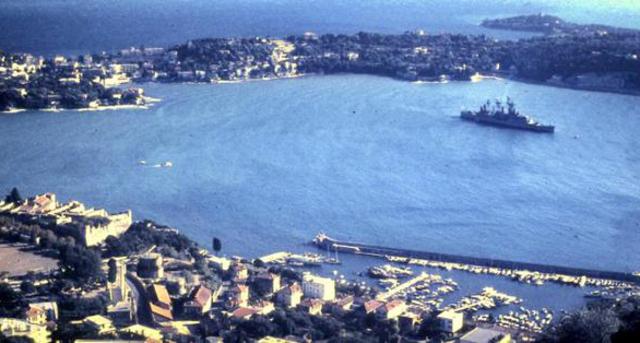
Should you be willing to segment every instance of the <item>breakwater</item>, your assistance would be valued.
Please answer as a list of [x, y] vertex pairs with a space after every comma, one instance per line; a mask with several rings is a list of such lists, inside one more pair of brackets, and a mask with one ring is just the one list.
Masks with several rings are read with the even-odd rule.
[[554, 274], [560, 274], [579, 277], [583, 276], [594, 278], [630, 282], [640, 285], [640, 277], [630, 273], [583, 268], [577, 268], [571, 267], [496, 259], [422, 251], [398, 248], [384, 247], [359, 243], [339, 241], [331, 238], [323, 234], [318, 234], [313, 241], [316, 246], [323, 249], [348, 253], [385, 256], [394, 256], [443, 262], [463, 264], [493, 268], [497, 268], [513, 270], [526, 270], [536, 272]]

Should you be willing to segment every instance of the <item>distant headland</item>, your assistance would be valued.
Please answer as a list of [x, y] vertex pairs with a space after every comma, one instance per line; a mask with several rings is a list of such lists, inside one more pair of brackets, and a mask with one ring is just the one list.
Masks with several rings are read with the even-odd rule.
[[132, 82], [195, 82], [218, 83], [297, 77], [308, 74], [356, 73], [386, 76], [403, 80], [436, 82], [477, 80], [483, 76], [499, 76], [524, 81], [571, 88], [638, 95], [640, 91], [640, 30], [569, 23], [550, 15], [531, 15], [483, 21], [481, 25], [488, 28], [536, 32], [544, 35], [514, 41], [494, 39], [483, 35], [444, 34], [430, 34], [420, 31], [397, 34], [358, 33], [353, 35], [331, 34], [318, 35], [311, 33], [279, 39], [265, 38], [213, 38], [194, 40], [168, 48], [133, 47], [113, 53], [88, 54], [76, 57], [58, 56], [48, 59], [27, 54], [0, 53], [0, 111], [75, 109], [97, 109], [145, 106], [149, 101], [141, 88], [125, 88]]

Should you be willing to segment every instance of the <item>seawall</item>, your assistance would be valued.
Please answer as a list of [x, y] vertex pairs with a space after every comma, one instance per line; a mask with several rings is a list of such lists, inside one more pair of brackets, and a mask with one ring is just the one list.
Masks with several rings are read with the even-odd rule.
[[596, 278], [630, 282], [640, 284], [640, 277], [630, 273], [583, 268], [576, 268], [572, 267], [495, 259], [451, 254], [447, 254], [398, 248], [384, 247], [359, 243], [340, 241], [330, 238], [326, 235], [320, 234], [312, 242], [321, 249], [329, 249], [347, 253], [358, 254], [386, 255], [463, 264], [517, 270], [526, 270], [547, 273], [563, 274], [573, 276], [584, 276]]

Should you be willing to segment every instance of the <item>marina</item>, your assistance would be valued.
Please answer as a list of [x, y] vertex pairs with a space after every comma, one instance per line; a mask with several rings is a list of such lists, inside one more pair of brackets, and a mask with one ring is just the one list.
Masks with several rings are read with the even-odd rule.
[[521, 282], [538, 285], [542, 285], [547, 281], [583, 287], [587, 285], [627, 291], [635, 291], [640, 280], [637, 274], [578, 268], [493, 259], [420, 251], [382, 247], [350, 242], [343, 242], [335, 240], [320, 232], [314, 239], [312, 243], [323, 249], [329, 248], [349, 253], [377, 256], [392, 262], [421, 265], [449, 270], [455, 269], [478, 274], [489, 274], [503, 276]]

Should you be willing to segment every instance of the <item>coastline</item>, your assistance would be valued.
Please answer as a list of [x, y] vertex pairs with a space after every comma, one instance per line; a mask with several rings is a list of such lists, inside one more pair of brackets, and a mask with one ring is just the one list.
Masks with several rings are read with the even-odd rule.
[[111, 105], [107, 106], [101, 106], [89, 108], [85, 108], [75, 109], [75, 111], [82, 112], [86, 112], [101, 111], [110, 110], [131, 109], [146, 109], [150, 108], [146, 105]]
[[0, 113], [5, 114], [15, 114], [27, 111], [42, 112], [51, 112], [56, 113], [64, 111], [88, 112], [101, 111], [113, 110], [132, 109], [137, 109], [144, 110], [148, 109], [156, 103], [160, 103], [163, 99], [146, 96], [142, 98], [145, 100], [145, 104], [141, 105], [130, 104], [112, 105], [103, 105], [95, 107], [77, 108], [68, 109], [66, 108], [53, 108], [31, 109], [25, 109], [21, 108], [17, 109], [13, 109], [6, 111], [0, 111]]
[[[601, 87], [587, 87], [533, 80], [505, 75], [499, 73], [491, 74], [479, 74], [471, 76], [469, 80], [454, 80], [432, 81], [417, 80], [408, 82], [418, 85], [423, 84], [446, 84], [454, 81], [476, 83], [486, 80], [510, 81], [536, 85], [583, 91], [635, 96], [640, 96], [640, 90], [613, 89]], [[31, 111], [53, 112], [70, 111], [87, 112], [128, 109], [136, 109], [145, 110], [150, 108], [154, 104], [163, 101], [161, 99], [148, 96], [144, 96], [145, 104], [141, 105], [128, 104], [118, 105], [112, 105], [72, 109], [60, 108], [54, 108], [32, 109]], [[328, 74], [310, 73], [306, 73], [279, 77], [272, 77], [248, 79], [236, 80], [220, 80], [209, 82], [209, 84], [239, 84], [252, 82], [285, 80]], [[7, 111], [0, 111], [1, 114], [15, 114], [31, 110], [22, 108], [14, 108]], [[206, 84], [207, 82], [172, 82], [170, 83], [185, 84], [191, 83], [198, 84]], [[384, 77], [391, 77], [385, 75], [367, 74], [368, 75]], [[391, 78], [401, 81], [406, 81], [400, 78], [392, 77]], [[130, 84], [138, 84], [141, 82], [133, 82]]]
[[[536, 85], [569, 89], [579, 91], [584, 91], [615, 94], [636, 96], [640, 96], [640, 91], [592, 87], [587, 87], [559, 84], [514, 77], [498, 73], [480, 74], [474, 75], [468, 80], [425, 81], [421, 80], [407, 82], [418, 85], [423, 84], [446, 84], [452, 82], [464, 82], [477, 83], [485, 80], [510, 81]], [[210, 82], [213, 84], [238, 84], [250, 82], [269, 81], [273, 81], [323, 75], [331, 75], [323, 73], [308, 73], [306, 74], [300, 74], [293, 76], [252, 79], [238, 80], [225, 80]], [[401, 81], [407, 81], [407, 80], [391, 76], [374, 74], [364, 74], [373, 76], [386, 77]], [[351, 74], [349, 73], [334, 73], [337, 74]]]
[[18, 113], [27, 111], [26, 109], [18, 108], [19, 109], [13, 108], [5, 111], [0, 111], [0, 113], [5, 114], [16, 114]]
[[[272, 81], [301, 78], [306, 76], [310, 76], [312, 74], [297, 74], [293, 75], [289, 75], [281, 77], [271, 77], [259, 78], [236, 80], [217, 80], [209, 82], [212, 84], [238, 84], [250, 82]], [[198, 83], [200, 82], [195, 82]]]
[[528, 84], [544, 86], [558, 88], [590, 92], [606, 93], [622, 95], [635, 96], [640, 96], [640, 90], [608, 89], [610, 88], [597, 87], [593, 87], [577, 86], [559, 83], [552, 83], [545, 81], [538, 81], [521, 78], [513, 77], [507, 77], [502, 80], [508, 80]]

